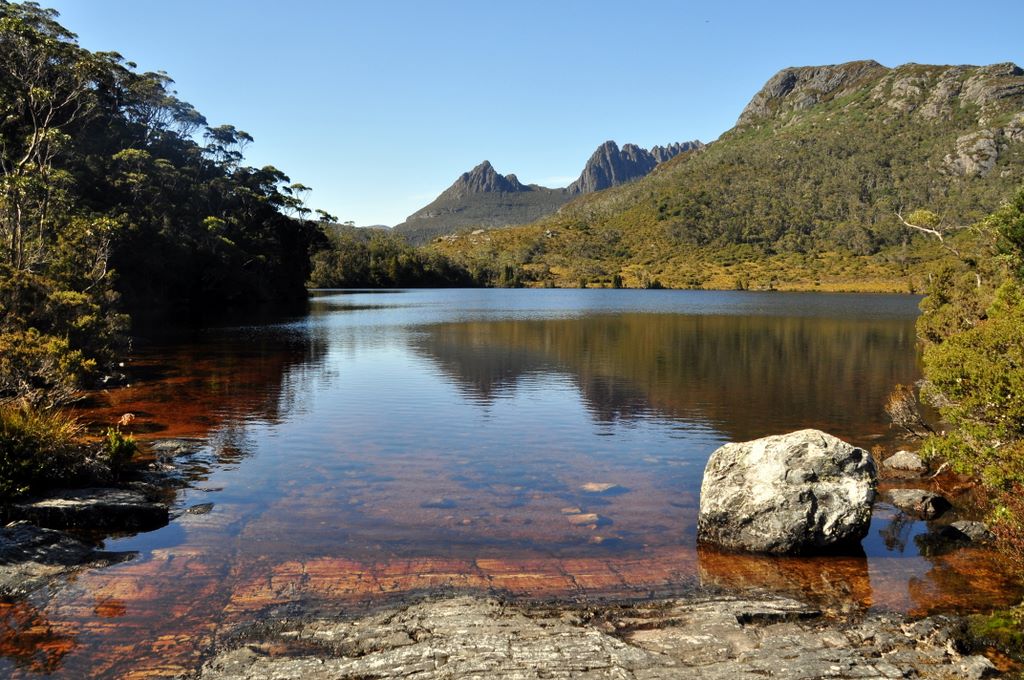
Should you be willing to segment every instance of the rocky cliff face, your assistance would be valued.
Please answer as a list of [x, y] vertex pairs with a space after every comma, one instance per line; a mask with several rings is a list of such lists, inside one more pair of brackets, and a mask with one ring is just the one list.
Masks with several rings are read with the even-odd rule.
[[884, 74], [889, 69], [874, 61], [868, 60], [836, 65], [786, 68], [774, 75], [751, 100], [740, 115], [737, 124], [742, 125], [756, 122], [766, 117], [777, 117], [784, 113], [808, 109], [824, 101], [834, 99], [855, 90], [865, 82]]
[[683, 152], [704, 146], [698, 141], [675, 143], [665, 146], [656, 146], [649, 151], [632, 144], [626, 144], [620, 149], [614, 141], [606, 141], [592, 154], [579, 178], [567, 188], [568, 194], [575, 195], [594, 192], [620, 185], [647, 175], [657, 165]]
[[[1024, 112], [1019, 111], [1024, 92], [1024, 70], [1011, 62], [982, 66], [944, 66], [909, 64], [890, 69], [871, 60], [835, 65], [784, 69], [771, 78], [753, 98], [739, 117], [738, 126], [769, 122], [795, 123], [801, 121], [801, 112], [833, 101], [842, 112], [858, 106], [853, 95], [866, 93], [870, 101], [880, 104], [894, 116], [904, 116], [914, 125], [939, 125], [956, 117], [969, 118], [975, 130], [959, 136], [947, 148], [940, 171], [954, 177], [984, 177], [992, 171], [1011, 146], [1024, 140]], [[838, 106], [849, 95], [850, 101]]]

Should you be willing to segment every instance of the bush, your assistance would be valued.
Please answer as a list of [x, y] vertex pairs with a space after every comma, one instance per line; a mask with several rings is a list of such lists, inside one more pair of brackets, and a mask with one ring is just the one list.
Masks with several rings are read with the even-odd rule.
[[118, 474], [124, 471], [130, 464], [138, 448], [134, 438], [130, 435], [126, 435], [121, 432], [121, 427], [129, 424], [135, 417], [131, 414], [124, 414], [115, 427], [107, 429], [101, 450], [101, 455], [114, 474]]
[[960, 471], [981, 476], [986, 483], [998, 489], [1009, 483], [1024, 481], [1024, 459], [1021, 440], [1024, 436], [1024, 306], [1018, 286], [1011, 280], [1002, 286], [987, 313], [987, 317], [972, 328], [949, 336], [944, 342], [927, 348], [924, 354], [925, 371], [928, 378], [927, 395], [939, 405], [939, 412], [951, 428], [947, 434], [930, 438], [924, 446], [927, 452], [945, 457]]
[[8, 404], [0, 406], [0, 500], [8, 500], [49, 487], [75, 483], [94, 477], [97, 471], [97, 463], [81, 440], [82, 428], [77, 420], [61, 412], [36, 410], [24, 404], [16, 405]]

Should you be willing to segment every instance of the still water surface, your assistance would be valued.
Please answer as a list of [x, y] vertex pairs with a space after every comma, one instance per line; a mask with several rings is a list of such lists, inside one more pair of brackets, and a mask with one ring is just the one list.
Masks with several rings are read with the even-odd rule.
[[[177, 461], [187, 474], [173, 502], [180, 509], [213, 502], [208, 514], [185, 513], [161, 531], [105, 541], [106, 549], [140, 551], [129, 563], [84, 573], [58, 590], [0, 610], [0, 675], [175, 674], [194, 665], [215, 638], [261, 615], [298, 610], [345, 611], [424, 590], [465, 588], [535, 597], [630, 597], [683, 592], [698, 586], [734, 590], [763, 589], [810, 598], [834, 609], [892, 609], [914, 613], [982, 608], [1015, 597], [988, 554], [974, 549], [925, 557], [914, 540], [930, 528], [879, 503], [863, 555], [809, 559], [744, 557], [695, 548], [698, 491], [706, 458], [721, 443], [816, 426], [866, 448], [897, 446], [881, 407], [893, 385], [918, 379], [914, 329], [918, 299], [904, 296], [593, 290], [463, 290], [380, 293], [322, 292], [314, 295], [309, 315], [276, 323], [208, 329], [141, 341], [133, 360], [134, 386], [98, 395], [85, 416], [107, 422], [133, 411], [141, 438], [192, 436], [206, 441], [199, 454]], [[585, 490], [591, 484], [615, 486], [601, 493]]]

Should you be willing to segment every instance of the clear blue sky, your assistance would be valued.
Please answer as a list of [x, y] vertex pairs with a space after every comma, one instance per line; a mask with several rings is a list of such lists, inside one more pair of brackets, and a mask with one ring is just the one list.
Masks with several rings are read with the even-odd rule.
[[606, 138], [648, 146], [691, 139], [712, 140], [732, 126], [746, 102], [773, 73], [786, 66], [823, 64], [870, 58], [889, 66], [905, 63], [1024, 63], [1024, 0], [972, 1], [745, 2], [613, 0], [418, 1], [108, 0], [41, 0], [61, 13], [63, 22], [89, 50], [116, 50], [145, 70], [165, 70], [176, 80], [179, 96], [194, 105], [214, 124], [231, 123], [256, 137], [246, 156], [252, 165], [272, 164], [313, 189], [309, 204], [360, 224], [396, 224], [431, 200], [461, 173], [487, 158], [501, 174], [516, 173], [521, 181], [562, 187], [576, 177], [591, 152]]

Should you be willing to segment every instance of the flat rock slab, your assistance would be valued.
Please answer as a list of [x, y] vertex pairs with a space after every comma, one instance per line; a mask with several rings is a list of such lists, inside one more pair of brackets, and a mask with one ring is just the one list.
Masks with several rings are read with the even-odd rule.
[[37, 527], [23, 522], [19, 522], [0, 529], [0, 600], [20, 599], [60, 576], [87, 564], [98, 566], [131, 559], [136, 553], [114, 553], [101, 551], [59, 531]]
[[882, 461], [882, 470], [916, 474], [923, 474], [928, 468], [920, 456], [909, 451], [901, 450]]
[[203, 680], [274, 678], [316, 680], [391, 678], [597, 679], [606, 678], [645, 680], [698, 677], [716, 680], [783, 678], [930, 678], [983, 677], [994, 669], [985, 657], [961, 654], [962, 626], [955, 620], [937, 617], [909, 624], [897, 615], [871, 615], [856, 623], [825, 621], [814, 608], [783, 598], [661, 601], [601, 609], [518, 605], [469, 596], [430, 600], [352, 620], [270, 621], [241, 636], [240, 646], [218, 652], [199, 672]]
[[943, 514], [952, 507], [950, 502], [939, 494], [922, 489], [891, 489], [887, 494], [887, 498], [894, 506], [907, 513], [926, 519], [935, 519]]
[[45, 528], [115, 531], [141, 531], [159, 528], [169, 523], [168, 507], [150, 501], [142, 494], [136, 491], [112, 488], [86, 488], [55, 491], [44, 497], [13, 505], [11, 511], [12, 518], [24, 520]]

